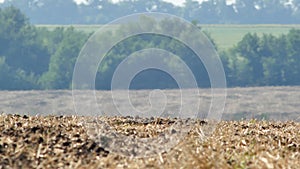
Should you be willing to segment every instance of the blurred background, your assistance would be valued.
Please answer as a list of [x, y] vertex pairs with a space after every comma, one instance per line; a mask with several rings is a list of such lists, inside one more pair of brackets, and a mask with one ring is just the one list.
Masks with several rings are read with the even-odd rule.
[[[66, 89], [71, 89], [74, 65], [81, 49], [89, 37], [103, 25], [123, 16], [135, 13], [148, 12], [159, 12], [171, 14], [181, 17], [189, 21], [202, 30], [215, 46], [223, 64], [226, 75], [228, 90], [228, 103], [224, 113], [232, 113], [236, 115], [224, 117], [224, 119], [256, 118], [273, 119], [299, 119], [300, 96], [299, 92], [300, 72], [300, 0], [294, 0], [211, 0], [199, 1], [187, 0], [183, 1], [141, 0], [125, 0], [121, 1], [101, 0], [23, 0], [2, 0], [0, 4], [0, 72], [1, 105], [0, 110], [5, 113], [30, 113], [35, 112], [40, 114], [72, 112], [71, 92]], [[119, 43], [108, 53], [105, 61], [99, 67], [95, 81], [97, 90], [110, 90], [112, 75], [118, 64], [129, 54], [144, 48], [159, 48], [168, 50], [177, 55], [188, 64], [195, 75], [199, 88], [203, 88], [203, 96], [209, 90], [210, 82], [206, 70], [202, 63], [189, 48], [178, 41], [171, 38], [159, 36], [140, 35], [129, 38]], [[152, 70], [147, 70], [138, 74], [131, 84], [131, 89], [174, 89], [179, 88], [173, 78], [163, 72]], [[117, 32], [123, 29], [120, 25], [111, 25], [109, 29]]]

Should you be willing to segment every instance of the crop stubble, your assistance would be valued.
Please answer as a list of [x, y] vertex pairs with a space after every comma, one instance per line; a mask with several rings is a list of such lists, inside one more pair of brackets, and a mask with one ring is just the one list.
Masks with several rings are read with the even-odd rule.
[[[168, 152], [160, 153], [150, 157], [144, 158], [125, 157], [109, 151], [102, 147], [87, 135], [86, 129], [82, 124], [82, 119], [88, 117], [70, 116], [43, 116], [9, 115], [1, 114], [0, 119], [0, 164], [1, 168], [181, 168], [266, 168], [300, 168], [300, 123], [288, 121], [286, 122], [264, 121], [251, 120], [241, 121], [222, 121], [217, 124], [216, 130], [209, 136], [204, 136], [202, 130], [208, 123], [199, 120], [185, 138]], [[153, 118], [148, 120], [147, 124], [137, 121], [128, 121], [128, 117], [107, 117], [100, 120], [104, 120], [114, 127], [117, 132], [138, 137], [154, 137], [168, 127], [174, 119]]]

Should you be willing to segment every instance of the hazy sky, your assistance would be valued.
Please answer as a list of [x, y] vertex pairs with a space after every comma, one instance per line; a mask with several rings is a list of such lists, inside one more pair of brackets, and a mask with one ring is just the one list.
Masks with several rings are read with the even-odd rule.
[[[185, 1], [186, 0], [162, 0], [168, 2], [169, 2], [173, 4], [178, 6], [182, 6]], [[88, 0], [73, 0], [76, 1], [78, 3], [84, 2]], [[115, 3], [117, 2], [121, 0], [111, 0]], [[229, 2], [233, 2], [236, 0], [226, 0]], [[0, 3], [4, 1], [5, 0], [0, 0]], [[204, 0], [198, 0], [197, 1], [201, 2]]]
[[[179, 6], [183, 6], [183, 3], [186, 1], [184, 0], [162, 0], [168, 2], [169, 2], [175, 5]], [[76, 1], [78, 3], [84, 2], [88, 0], [73, 0]], [[110, 0], [115, 3], [121, 1], [119, 0]], [[227, 0], [227, 2], [231, 3], [235, 1], [236, 0]], [[194, 0], [197, 1], [201, 2], [204, 0]]]
[[[185, 1], [186, 0], [162, 0], [168, 2], [169, 2], [173, 4], [178, 6], [182, 6]], [[88, 0], [73, 0], [76, 1], [78, 3], [84, 2]], [[110, 0], [114, 3], [116, 3], [120, 1], [121, 0]], [[200, 2], [203, 0], [198, 0]]]

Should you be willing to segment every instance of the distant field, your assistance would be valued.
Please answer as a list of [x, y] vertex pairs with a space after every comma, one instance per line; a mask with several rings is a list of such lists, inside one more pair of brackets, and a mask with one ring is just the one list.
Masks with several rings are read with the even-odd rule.
[[212, 37], [216, 42], [220, 49], [226, 49], [232, 47], [238, 43], [246, 33], [256, 33], [259, 35], [268, 34], [272, 34], [276, 36], [278, 36], [282, 34], [288, 33], [289, 30], [293, 28], [298, 29], [300, 29], [300, 25], [203, 25], [203, 30], [208, 32], [210, 33]]
[[[260, 87], [238, 88], [227, 88], [227, 94], [226, 103], [222, 119], [225, 120], [236, 120], [258, 118], [256, 119], [277, 120], [283, 121], [290, 120], [300, 122], [300, 86], [293, 87]], [[0, 95], [5, 97], [0, 97], [0, 113], [2, 112], [10, 114], [17, 113], [22, 113], [32, 115], [40, 114], [45, 115], [58, 115], [63, 114], [74, 115], [74, 106], [71, 90], [60, 90], [38, 91], [32, 91], [0, 91]], [[127, 95], [127, 91], [116, 91], [113, 91], [115, 96], [118, 96], [116, 102], [112, 102], [112, 91], [96, 91], [95, 93], [98, 105], [102, 112], [111, 113], [118, 112], [114, 103], [123, 103], [126, 105], [128, 99]], [[153, 103], [154, 105], [159, 106], [159, 103], [166, 103], [165, 108], [166, 113], [171, 112], [173, 113], [178, 112], [181, 104], [181, 99], [180, 92], [187, 92], [192, 91], [186, 89], [181, 91], [175, 89], [173, 90], [163, 90], [164, 93], [167, 100], [167, 102], [164, 97], [157, 97]], [[200, 98], [200, 104], [198, 108], [198, 117], [205, 118], [210, 107], [211, 101], [211, 89], [199, 89], [199, 95], [195, 95], [185, 99], [186, 103], [193, 104]], [[149, 108], [149, 97], [151, 90], [142, 90], [134, 91], [133, 89], [130, 93], [130, 97], [131, 103], [135, 108], [141, 112], [146, 112]], [[84, 111], [87, 113], [97, 113], [98, 108], [92, 106], [94, 95], [90, 95], [89, 91], [83, 91], [75, 95], [79, 97], [78, 107], [84, 107]], [[191, 112], [195, 111], [191, 105], [185, 110]], [[125, 112], [122, 112], [124, 116], [129, 114]], [[134, 113], [130, 111], [130, 115], [134, 115]], [[163, 114], [167, 117], [169, 114]], [[193, 93], [197, 93], [196, 89]], [[155, 113], [154, 111], [149, 113]], [[182, 116], [186, 114], [186, 111]]]
[[[258, 25], [223, 25], [219, 24], [221, 25], [200, 25], [203, 29], [203, 31], [207, 31], [212, 37], [213, 38], [220, 49], [227, 49], [234, 46], [235, 45], [240, 41], [245, 34], [249, 32], [253, 33], [257, 33], [258, 35], [267, 34], [272, 34], [277, 36], [283, 34], [287, 33], [289, 30], [293, 28], [300, 29], [300, 25], [264, 25], [266, 24]], [[87, 33], [91, 33], [95, 31], [101, 27], [101, 25], [73, 25], [76, 29]], [[45, 27], [50, 29], [50, 30], [55, 28], [56, 27], [63, 26], [61, 25], [36, 25], [39, 27]]]

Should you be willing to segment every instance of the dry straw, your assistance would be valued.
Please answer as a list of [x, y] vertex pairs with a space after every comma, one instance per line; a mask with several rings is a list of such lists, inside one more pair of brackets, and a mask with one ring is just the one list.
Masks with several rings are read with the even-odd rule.
[[[0, 168], [296, 168], [300, 168], [300, 124], [295, 122], [279, 122], [248, 120], [249, 121], [223, 121], [218, 124], [216, 129], [212, 135], [206, 138], [203, 134], [203, 128], [207, 123], [197, 123], [192, 130], [183, 141], [168, 152], [161, 153], [149, 158], [134, 158], [124, 157], [108, 151], [101, 147], [93, 140], [88, 137], [86, 130], [80, 123], [84, 117], [68, 116], [47, 116], [43, 117], [37, 116], [3, 115], [0, 118]], [[118, 132], [127, 135], [134, 135], [138, 137], [155, 137], [169, 127], [172, 123], [172, 119], [167, 119], [155, 118], [151, 120], [146, 124], [141, 122], [119, 117], [101, 118], [107, 121]]]

